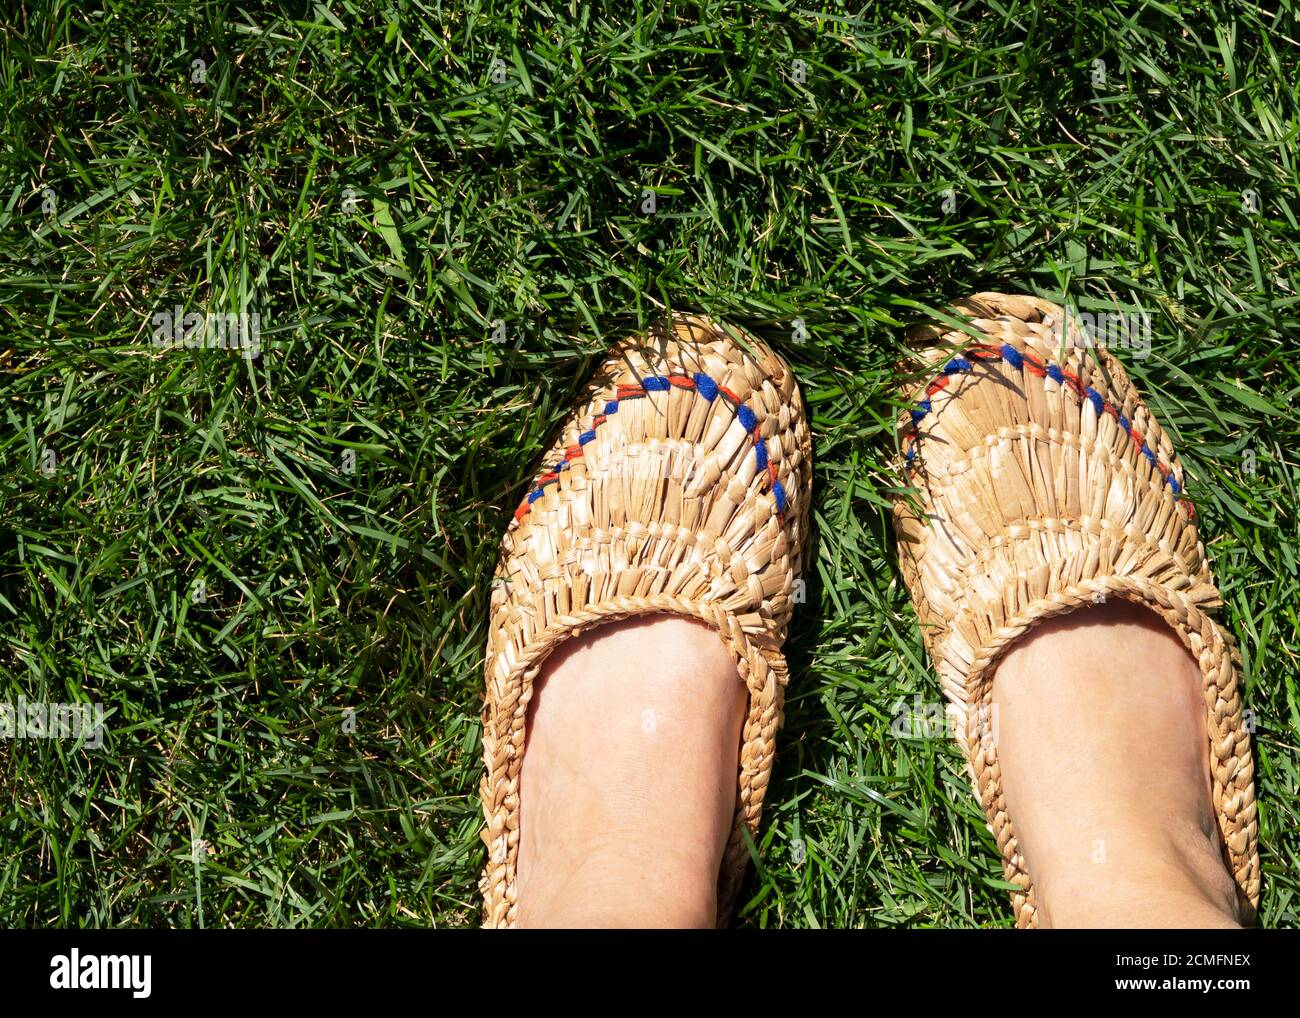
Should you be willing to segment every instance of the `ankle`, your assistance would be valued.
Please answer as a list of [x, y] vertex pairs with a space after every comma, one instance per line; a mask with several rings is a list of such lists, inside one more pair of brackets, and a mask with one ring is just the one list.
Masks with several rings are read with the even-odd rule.
[[533, 868], [528, 880], [519, 885], [519, 928], [710, 928], [715, 924], [717, 908], [717, 865], [691, 857], [693, 853], [674, 853], [671, 847], [655, 853], [654, 858], [643, 858], [643, 839], [618, 845], [611, 841], [594, 847], [580, 856]]
[[1110, 849], [1104, 844], [1085, 862], [1048, 855], [1034, 861], [1033, 875], [1038, 901], [1040, 926], [1064, 928], [1228, 928], [1240, 926], [1235, 885], [1224, 864], [1217, 832], [1208, 832], [1195, 825], [1174, 825], [1159, 829], [1149, 825], [1133, 825], [1109, 838]]

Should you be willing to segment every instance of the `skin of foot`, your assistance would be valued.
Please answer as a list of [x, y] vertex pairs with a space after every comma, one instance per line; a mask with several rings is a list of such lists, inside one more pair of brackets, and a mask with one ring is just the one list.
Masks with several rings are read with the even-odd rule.
[[520, 784], [520, 838], [517, 875], [518, 927], [712, 927], [716, 921], [718, 873], [735, 811], [740, 737], [748, 697], [730, 654], [714, 629], [693, 619], [656, 615], [609, 623], [567, 641], [546, 661], [530, 706]]
[[996, 668], [993, 690], [993, 719], [1005, 799], [1037, 897], [1040, 927], [1230, 927], [1238, 925], [1234, 883], [1224, 864], [1211, 796], [1206, 719], [1201, 670], [1176, 635], [1155, 613], [1136, 605], [1114, 601], [1054, 618], [1034, 628], [1012, 647]]

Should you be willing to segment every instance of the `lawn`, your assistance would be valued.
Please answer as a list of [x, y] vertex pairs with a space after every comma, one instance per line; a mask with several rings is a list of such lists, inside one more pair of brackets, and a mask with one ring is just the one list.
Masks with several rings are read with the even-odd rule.
[[[157, 4], [28, 0], [0, 28], [0, 700], [104, 705], [103, 746], [53, 739], [0, 741], [0, 926], [465, 926], [477, 922], [479, 711], [486, 606], [499, 538], [547, 440], [605, 347], [669, 308], [707, 312], [765, 336], [795, 367], [815, 434], [814, 548], [789, 645], [793, 674], [770, 802], [737, 923], [750, 926], [1007, 926], [1011, 920], [995, 846], [948, 740], [900, 736], [897, 716], [940, 699], [895, 564], [888, 522], [902, 330], [960, 295], [996, 288], [1150, 316], [1150, 350], [1116, 350], [1173, 435], [1242, 653], [1256, 736], [1266, 926], [1300, 926], [1300, 718], [1299, 345], [1300, 23], [1294, 3], [874, 3], [814, 8], [787, 3], [374, 2]], [[244, 347], [197, 348], [175, 340], [185, 315], [245, 315]]]

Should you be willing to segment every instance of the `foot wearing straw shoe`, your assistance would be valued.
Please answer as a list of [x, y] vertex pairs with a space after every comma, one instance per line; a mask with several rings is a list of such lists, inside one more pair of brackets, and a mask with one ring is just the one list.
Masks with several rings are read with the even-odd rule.
[[788, 367], [759, 341], [702, 318], [680, 316], [613, 349], [544, 458], [507, 531], [493, 590], [483, 716], [486, 867], [482, 882], [487, 926], [709, 926], [726, 923], [732, 914], [770, 777], [788, 670], [781, 649], [794, 602], [807, 528], [812, 450], [797, 388]]
[[1242, 709], [1239, 654], [1213, 613], [1220, 602], [1173, 445], [1112, 355], [1089, 346], [1053, 303], [986, 292], [955, 306], [966, 327], [928, 326], [912, 334], [925, 370], [898, 425], [909, 493], [894, 503], [900, 562], [926, 645], [954, 712], [954, 729], [1001, 855], [1018, 926], [1207, 927], [1249, 924], [1258, 905], [1260, 877], [1252, 758]]

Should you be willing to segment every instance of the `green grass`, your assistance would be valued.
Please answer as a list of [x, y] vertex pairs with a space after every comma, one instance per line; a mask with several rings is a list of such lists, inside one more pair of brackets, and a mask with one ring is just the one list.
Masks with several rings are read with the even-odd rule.
[[[1299, 30], [1295, 4], [887, 3], [818, 12], [777, 0], [732, 4], [502, 2], [153, 5], [107, 0], [100, 12], [52, 0], [28, 3], [0, 32], [0, 701], [102, 701], [110, 713], [101, 751], [52, 740], [0, 743], [0, 923], [11, 926], [466, 926], [477, 919], [479, 703], [487, 592], [500, 534], [547, 439], [605, 346], [670, 306], [720, 315], [769, 339], [795, 366], [815, 431], [815, 549], [789, 646], [794, 672], [774, 783], [740, 923], [763, 926], [994, 926], [1010, 920], [995, 849], [948, 741], [898, 739], [889, 730], [898, 701], [939, 697], [895, 569], [887, 516], [901, 329], [953, 298], [991, 287], [1152, 314], [1150, 357], [1119, 351], [1177, 442], [1244, 662], [1256, 729], [1266, 925], [1297, 925], [1300, 889], [1297, 462]], [[151, 346], [152, 315], [175, 307], [261, 314], [262, 356]]]

